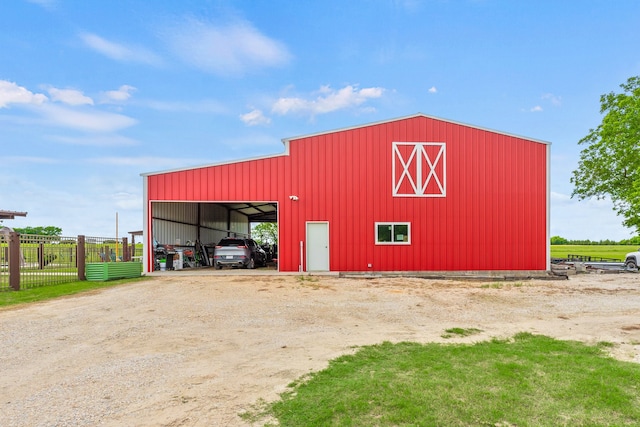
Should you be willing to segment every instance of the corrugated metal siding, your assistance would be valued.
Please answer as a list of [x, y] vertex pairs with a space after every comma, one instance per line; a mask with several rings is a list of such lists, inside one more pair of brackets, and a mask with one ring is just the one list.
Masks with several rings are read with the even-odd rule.
[[[291, 142], [291, 158], [300, 160], [292, 165], [294, 181], [301, 183], [298, 206], [291, 219], [297, 226], [285, 233], [293, 233], [298, 241], [303, 236], [301, 226], [306, 221], [330, 221], [331, 271], [366, 271], [370, 262], [373, 270], [545, 270], [546, 263], [546, 145], [449, 123], [419, 118], [313, 137]], [[447, 149], [447, 198], [392, 198], [392, 174], [391, 145], [392, 141], [405, 142], [445, 142]], [[412, 233], [410, 246], [390, 246], [374, 245], [374, 223], [391, 222], [411, 222]]]
[[[215, 244], [228, 235], [227, 228], [227, 219], [228, 213], [226, 208], [220, 205], [206, 203], [200, 204], [200, 222], [202, 226], [200, 233], [200, 238], [203, 243], [208, 244]], [[205, 179], [202, 184], [206, 189], [208, 183]], [[201, 170], [199, 175], [205, 175]]]
[[195, 241], [197, 238], [197, 214], [198, 216], [197, 204], [191, 203], [164, 202], [160, 203], [153, 203], [151, 212], [152, 222], [153, 238], [161, 244], [184, 245], [188, 241]]
[[[248, 236], [250, 225], [247, 216], [235, 211], [228, 212], [225, 207], [211, 203], [181, 202], [153, 202], [152, 207], [152, 220], [153, 238], [162, 244], [183, 245], [188, 241], [195, 242], [198, 238], [204, 243], [216, 243], [222, 238], [227, 236], [229, 231], [242, 235]], [[198, 185], [188, 185], [193, 188]], [[200, 223], [197, 222], [200, 217]]]
[[[278, 202], [280, 235], [280, 270], [296, 271], [299, 263], [299, 241], [305, 241], [305, 221], [330, 221], [330, 270], [337, 271], [519, 270], [546, 270], [547, 160], [547, 145], [520, 138], [425, 117], [414, 117], [407, 119], [297, 139], [290, 142], [289, 155], [179, 172], [148, 176], [149, 200], [172, 200], [241, 201], [273, 200]], [[393, 197], [392, 142], [446, 142], [446, 160], [447, 182], [446, 197]], [[375, 246], [375, 222], [411, 222], [411, 245]], [[299, 196], [298, 202], [289, 200], [290, 195]]]
[[[198, 214], [197, 205], [198, 204], [190, 203], [163, 202], [165, 203], [157, 203], [154, 208], [153, 218], [169, 220], [177, 222], [197, 224], [195, 220]], [[189, 200], [188, 198], [183, 200]]]
[[185, 245], [189, 241], [194, 242], [197, 238], [197, 226], [193, 225], [183, 224], [164, 220], [152, 219], [153, 237], [159, 244], [180, 245]]
[[[201, 204], [200, 215], [200, 221], [203, 226], [213, 229], [222, 230], [227, 230], [227, 209], [220, 205], [205, 204]], [[206, 180], [202, 185], [207, 185]]]
[[249, 231], [250, 226], [249, 221], [247, 216], [235, 211], [232, 211], [230, 217], [231, 217], [230, 230], [236, 233], [244, 234], [244, 235], [248, 236], [250, 229]]

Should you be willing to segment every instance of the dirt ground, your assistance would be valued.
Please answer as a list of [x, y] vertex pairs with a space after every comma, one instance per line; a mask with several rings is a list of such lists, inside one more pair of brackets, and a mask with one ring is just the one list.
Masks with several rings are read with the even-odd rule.
[[[273, 276], [225, 276], [218, 274], [194, 276], [166, 275], [139, 282], [57, 300], [0, 310], [0, 410], [3, 426], [248, 426], [238, 415], [261, 399], [275, 400], [291, 381], [306, 373], [323, 369], [331, 358], [354, 351], [354, 347], [387, 341], [444, 342], [470, 342], [497, 337], [506, 338], [522, 331], [593, 344], [604, 340], [615, 344], [611, 354], [618, 359], [640, 363], [640, 274], [583, 274], [566, 281], [470, 282], [405, 278], [352, 279], [329, 277]], [[468, 338], [442, 338], [445, 329], [454, 327], [479, 328], [484, 332]]]

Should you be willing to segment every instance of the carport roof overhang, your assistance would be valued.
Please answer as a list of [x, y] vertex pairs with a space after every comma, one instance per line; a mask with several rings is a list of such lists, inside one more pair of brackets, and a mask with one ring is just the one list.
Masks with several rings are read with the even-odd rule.
[[223, 206], [231, 211], [235, 211], [247, 216], [249, 218], [249, 222], [277, 222], [277, 204], [274, 202], [236, 202], [230, 203], [212, 202], [216, 204]]
[[16, 216], [26, 217], [27, 216], [27, 212], [20, 212], [12, 211], [0, 210], [0, 220], [9, 219], [15, 219]]

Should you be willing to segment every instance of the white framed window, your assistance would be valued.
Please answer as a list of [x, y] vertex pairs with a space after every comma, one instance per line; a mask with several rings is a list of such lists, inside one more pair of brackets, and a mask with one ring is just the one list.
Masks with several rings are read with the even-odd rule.
[[392, 148], [393, 192], [393, 197], [446, 197], [446, 144], [442, 142], [393, 142]]
[[375, 222], [375, 243], [378, 245], [411, 245], [411, 240], [410, 236], [411, 230], [410, 223], [406, 222]]

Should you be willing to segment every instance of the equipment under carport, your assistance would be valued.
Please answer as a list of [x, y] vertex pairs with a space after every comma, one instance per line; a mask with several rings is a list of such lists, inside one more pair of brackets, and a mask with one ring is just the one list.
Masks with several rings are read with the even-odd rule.
[[164, 264], [164, 270], [180, 270], [184, 268], [192, 268], [210, 265], [210, 261], [205, 248], [200, 242], [196, 241], [194, 245], [179, 245], [157, 244], [154, 252], [155, 256], [155, 270], [163, 271], [162, 266]]

